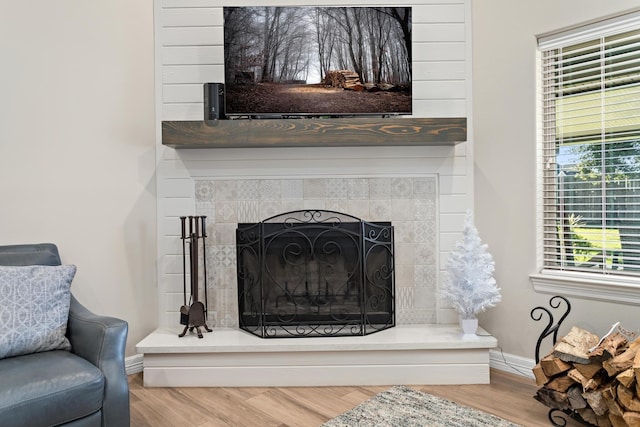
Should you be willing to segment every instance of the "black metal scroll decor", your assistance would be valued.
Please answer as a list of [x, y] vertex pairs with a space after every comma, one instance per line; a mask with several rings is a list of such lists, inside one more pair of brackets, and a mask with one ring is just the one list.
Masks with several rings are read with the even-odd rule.
[[[564, 310], [556, 323], [554, 323], [554, 316], [550, 309], [540, 306], [536, 307], [532, 309], [530, 315], [533, 320], [538, 321], [542, 320], [546, 316], [547, 318], [547, 324], [541, 333], [537, 341], [535, 351], [535, 358], [536, 364], [540, 362], [540, 347], [545, 338], [552, 336], [552, 345], [556, 344], [558, 335], [558, 331], [561, 325], [571, 311], [571, 305], [567, 298], [557, 295], [550, 298], [549, 303], [550, 308], [556, 310], [560, 309], [564, 304]], [[584, 425], [592, 426], [592, 424], [587, 422], [575, 411], [568, 409], [551, 408], [548, 414], [548, 418], [552, 425], [558, 427], [563, 427], [567, 425], [567, 417], [574, 419]]]
[[553, 309], [558, 309], [564, 301], [565, 311], [554, 325], [554, 318], [552, 313], [549, 309], [540, 306], [532, 309], [530, 314], [532, 319], [536, 321], [540, 321], [545, 313], [548, 318], [548, 323], [541, 333], [536, 343], [535, 358], [536, 363], [540, 363], [540, 348], [544, 339], [553, 334], [552, 345], [556, 345], [558, 330], [562, 323], [571, 311], [571, 306], [568, 300], [562, 296], [553, 296], [549, 301], [549, 306]]
[[[206, 259], [206, 216], [180, 216], [181, 224], [182, 256], [183, 264], [183, 304], [180, 309], [180, 324], [184, 326], [184, 330], [177, 336], [181, 337], [185, 336], [188, 330], [191, 332], [196, 331], [198, 338], [203, 338], [201, 326], [208, 332], [213, 332], [206, 324], [208, 310], [207, 303], [207, 282]], [[201, 247], [203, 258], [204, 295], [205, 293], [204, 304], [199, 298], [199, 253]], [[187, 302], [187, 261], [186, 248], [188, 246], [189, 252], [190, 291], [189, 302]], [[188, 220], [188, 234], [187, 231], [187, 218]]]
[[364, 335], [386, 329], [395, 325], [393, 226], [388, 222], [369, 223], [346, 214], [322, 210], [303, 210], [281, 214], [258, 223], [239, 223], [236, 233], [239, 316], [239, 327], [262, 338], [343, 336]]

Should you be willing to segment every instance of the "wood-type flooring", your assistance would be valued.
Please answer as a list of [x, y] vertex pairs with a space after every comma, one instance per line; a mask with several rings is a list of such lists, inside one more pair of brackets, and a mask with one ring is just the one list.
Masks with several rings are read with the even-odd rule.
[[[143, 373], [129, 376], [131, 400], [131, 427], [215, 427], [229, 426], [236, 427], [316, 427], [389, 387], [385, 386], [313, 387], [282, 387], [204, 388], [187, 387], [169, 388], [144, 388], [142, 380]], [[492, 368], [490, 385], [409, 385], [413, 388], [488, 412], [526, 427], [549, 426], [548, 409], [532, 398], [538, 388], [532, 379], [498, 370]], [[567, 427], [580, 426], [573, 420], [568, 420]]]

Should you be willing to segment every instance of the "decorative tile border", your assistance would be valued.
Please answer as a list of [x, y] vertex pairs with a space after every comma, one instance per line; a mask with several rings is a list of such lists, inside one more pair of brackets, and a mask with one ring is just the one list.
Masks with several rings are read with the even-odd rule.
[[222, 327], [238, 327], [235, 237], [237, 222], [258, 222], [277, 214], [300, 209], [323, 209], [339, 211], [369, 221], [391, 221], [395, 230], [396, 258], [396, 324], [427, 324], [436, 322], [437, 278], [437, 184], [435, 175], [419, 177], [356, 178], [256, 179], [208, 179], [195, 181], [196, 215], [207, 215], [207, 243], [208, 289], [210, 312], [213, 316], [213, 324]]

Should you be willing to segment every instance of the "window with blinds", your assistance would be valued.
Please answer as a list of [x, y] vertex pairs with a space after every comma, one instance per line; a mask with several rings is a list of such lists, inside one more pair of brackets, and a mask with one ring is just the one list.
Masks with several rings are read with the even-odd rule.
[[640, 275], [640, 18], [634, 17], [574, 31], [569, 34], [539, 39], [541, 74], [540, 84], [542, 168], [542, 268], [547, 271], [582, 272], [604, 275]]

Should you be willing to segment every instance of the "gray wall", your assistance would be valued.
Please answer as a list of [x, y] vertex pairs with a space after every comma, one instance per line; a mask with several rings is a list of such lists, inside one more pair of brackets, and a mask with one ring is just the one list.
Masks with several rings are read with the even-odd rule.
[[126, 319], [130, 325], [127, 355], [135, 354], [135, 344], [157, 325], [157, 306], [155, 286], [155, 168], [153, 4], [151, 0], [141, 1], [116, 0], [104, 2], [34, 0], [29, 2], [3, 1], [0, 7], [0, 98], [0, 245], [48, 241], [58, 244], [64, 263], [77, 264], [78, 270], [71, 289], [77, 298], [94, 311]]
[[[496, 279], [503, 292], [503, 302], [483, 315], [480, 320], [481, 325], [494, 334], [505, 353], [532, 358], [537, 337], [543, 326], [530, 319], [529, 312], [535, 305], [546, 305], [550, 295], [535, 293], [527, 277], [536, 269], [536, 193], [536, 156], [535, 65], [536, 35], [630, 9], [639, 5], [636, 0], [621, 0], [614, 2], [604, 2], [597, 0], [543, 0], [537, 1], [483, 0], [473, 2], [473, 66], [474, 168], [476, 224], [496, 263]], [[607, 332], [613, 322], [619, 321], [630, 330], [638, 328], [638, 307], [572, 298], [572, 313], [565, 323], [566, 328], [575, 324], [600, 335]]]

